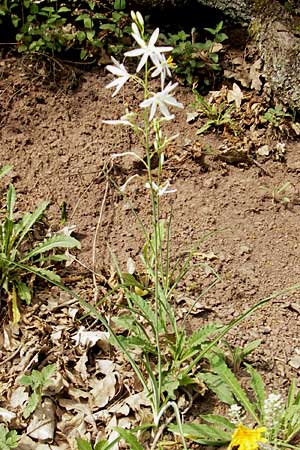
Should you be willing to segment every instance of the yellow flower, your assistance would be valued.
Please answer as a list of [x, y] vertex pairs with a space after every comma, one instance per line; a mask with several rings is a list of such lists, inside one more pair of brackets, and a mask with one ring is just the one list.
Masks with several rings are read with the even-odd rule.
[[230, 450], [236, 448], [239, 450], [259, 450], [259, 443], [267, 442], [267, 440], [260, 435], [266, 432], [266, 428], [264, 427], [254, 429], [250, 429], [245, 427], [240, 423], [233, 434], [231, 442], [228, 448]]

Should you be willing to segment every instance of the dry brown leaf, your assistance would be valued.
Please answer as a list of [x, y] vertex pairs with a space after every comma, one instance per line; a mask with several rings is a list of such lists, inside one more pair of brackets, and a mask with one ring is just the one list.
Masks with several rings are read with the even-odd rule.
[[254, 89], [258, 91], [261, 89], [262, 85], [262, 83], [260, 79], [261, 74], [260, 70], [262, 65], [262, 60], [260, 59], [259, 58], [256, 62], [251, 65], [249, 73], [249, 77], [251, 81], [251, 89]]
[[103, 374], [106, 375], [113, 372], [115, 369], [115, 363], [110, 360], [106, 359], [96, 359], [95, 364], [96, 368]]
[[107, 405], [110, 400], [115, 396], [116, 390], [116, 384], [117, 380], [114, 373], [108, 373], [101, 381], [96, 378], [89, 380], [89, 386], [93, 389], [91, 389], [90, 393], [92, 397], [91, 402], [91, 407], [101, 408]]
[[41, 441], [48, 442], [52, 441], [54, 437], [55, 427], [55, 407], [54, 403], [50, 398], [46, 398], [42, 404], [36, 409], [32, 416], [32, 418], [27, 428], [27, 434], [34, 439]]
[[20, 386], [22, 387], [19, 387], [15, 390], [13, 392], [10, 399], [10, 406], [14, 409], [20, 408], [21, 409], [23, 408], [25, 404], [28, 400], [29, 395], [24, 386]]
[[84, 327], [80, 327], [80, 328], [77, 332], [72, 338], [75, 342], [76, 347], [77, 346], [84, 346], [89, 348], [92, 347], [98, 343], [106, 345], [107, 349], [109, 348], [109, 334], [108, 332], [98, 331], [86, 331]]
[[89, 376], [88, 371], [87, 373], [86, 363], [88, 362], [88, 358], [86, 353], [84, 353], [79, 359], [76, 365], [75, 364], [75, 369], [79, 374], [82, 379], [82, 380], [86, 381]]
[[0, 406], [0, 420], [5, 423], [8, 423], [16, 417], [16, 415], [15, 413], [8, 410], [9, 409], [1, 408]]
[[229, 103], [234, 102], [236, 106], [237, 109], [240, 109], [241, 103], [243, 98], [243, 94], [239, 86], [235, 83], [233, 83], [233, 85], [232, 90], [228, 90], [227, 95], [227, 100]]

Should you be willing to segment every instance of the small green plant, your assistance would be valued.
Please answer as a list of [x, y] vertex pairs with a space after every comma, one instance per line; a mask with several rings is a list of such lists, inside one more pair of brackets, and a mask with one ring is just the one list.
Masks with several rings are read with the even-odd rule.
[[288, 205], [290, 202], [291, 201], [289, 195], [288, 195], [291, 185], [292, 184], [288, 181], [277, 187], [272, 191], [272, 196], [274, 204], [275, 203], [280, 203], [284, 205]]
[[[34, 272], [48, 278], [48, 281], [59, 281], [60, 277], [52, 270], [52, 265], [56, 262], [67, 260], [65, 255], [56, 253], [56, 249], [61, 249], [80, 248], [80, 243], [73, 237], [62, 234], [57, 234], [47, 238], [43, 241], [34, 246], [34, 241], [33, 228], [38, 225], [49, 203], [44, 201], [33, 213], [25, 213], [22, 218], [16, 217], [14, 212], [17, 196], [14, 186], [10, 184], [7, 192], [6, 201], [6, 206], [4, 215], [0, 212], [0, 289], [5, 296], [10, 309], [11, 316], [14, 322], [20, 321], [20, 313], [18, 305], [18, 299], [22, 300], [29, 304], [31, 303], [32, 293], [32, 268]], [[11, 166], [5, 166], [0, 173], [0, 177], [9, 172]]]
[[117, 0], [111, 5], [93, 0], [78, 0], [62, 3], [52, 0], [37, 2], [33, 0], [11, 1], [4, 1], [0, 6], [0, 20], [10, 19], [15, 30], [18, 52], [36, 52], [54, 55], [58, 53], [70, 50], [80, 53], [80, 58], [84, 59], [101, 54], [101, 49], [105, 49], [108, 53], [113, 52], [117, 54], [123, 47], [123, 38], [128, 30], [127, 21], [128, 16], [124, 11], [126, 4], [125, 0]]
[[123, 439], [129, 446], [130, 450], [143, 450], [143, 447], [139, 443], [134, 433], [129, 430], [124, 429], [119, 427], [115, 427], [114, 430], [118, 432], [119, 436], [110, 442], [106, 439], [98, 442], [94, 446], [88, 441], [82, 438], [77, 438], [76, 441], [78, 450], [109, 450], [115, 447], [115, 446], [120, 439]]
[[202, 134], [206, 132], [211, 128], [228, 128], [236, 135], [238, 130], [236, 124], [231, 115], [232, 112], [236, 106], [232, 105], [228, 106], [228, 102], [224, 101], [219, 104], [206, 101], [204, 97], [200, 95], [197, 91], [194, 91], [195, 101], [192, 106], [194, 107], [207, 118], [206, 123], [201, 127], [197, 130], [197, 134]]
[[295, 116], [292, 114], [286, 112], [281, 105], [278, 105], [273, 108], [269, 108], [264, 114], [262, 117], [262, 121], [270, 123], [272, 126], [276, 127], [280, 127], [285, 119], [289, 118], [290, 119], [295, 120]]
[[188, 84], [192, 85], [200, 78], [202, 78], [203, 82], [208, 85], [211, 72], [219, 72], [221, 68], [219, 61], [220, 57], [219, 56], [223, 47], [222, 42], [227, 39], [227, 35], [222, 32], [223, 24], [222, 20], [215, 28], [204, 28], [211, 35], [211, 39], [207, 39], [204, 43], [195, 42], [195, 30], [193, 29], [190, 35], [184, 31], [180, 31], [175, 34], [168, 34], [167, 37], [163, 35], [165, 42], [169, 45], [173, 46], [172, 56], [176, 65], [174, 69], [174, 72], [183, 77]]
[[56, 366], [53, 364], [44, 367], [41, 371], [33, 370], [30, 375], [24, 375], [18, 380], [21, 384], [30, 388], [31, 394], [25, 407], [23, 413], [23, 417], [26, 419], [33, 413], [40, 404], [42, 400], [43, 390], [52, 383], [52, 377], [56, 370]]
[[19, 447], [18, 446], [18, 442], [20, 437], [17, 432], [16, 430], [10, 430], [10, 431], [2, 424], [0, 424], [0, 450], [8, 450]]
[[[267, 395], [261, 375], [250, 365], [244, 364], [250, 376], [250, 385], [253, 395], [249, 395], [246, 389], [242, 387], [235, 375], [229, 368], [225, 362], [223, 355], [211, 353], [209, 358], [211, 365], [211, 370], [203, 374], [202, 378], [215, 393], [221, 401], [230, 405], [227, 417], [209, 414], [201, 416], [202, 420], [207, 423], [199, 424], [191, 424], [183, 425], [183, 433], [194, 441], [204, 445], [226, 445], [231, 442], [229, 449], [239, 446], [244, 449], [251, 450], [258, 450], [258, 448], [293, 449], [299, 449], [300, 437], [300, 391], [296, 387], [295, 381], [291, 382], [288, 395], [285, 401], [280, 394], [274, 393]], [[172, 425], [171, 430], [175, 431], [176, 427]]]
[[233, 368], [233, 372], [236, 373], [240, 368], [246, 357], [250, 354], [261, 344], [261, 340], [259, 339], [251, 342], [247, 344], [243, 347], [235, 346], [230, 345], [226, 340], [223, 341], [225, 345], [229, 352], [229, 354], [227, 358], [229, 361], [229, 365]]

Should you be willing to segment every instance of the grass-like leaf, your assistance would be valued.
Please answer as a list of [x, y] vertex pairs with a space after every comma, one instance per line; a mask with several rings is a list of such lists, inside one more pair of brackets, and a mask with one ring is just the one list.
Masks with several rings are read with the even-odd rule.
[[120, 427], [117, 427], [114, 429], [118, 432], [122, 439], [124, 439], [127, 444], [129, 444], [129, 446], [131, 450], [144, 450], [144, 448], [138, 441], [135, 435], [131, 432], [130, 431]]
[[8, 219], [13, 220], [13, 216], [14, 208], [16, 200], [16, 192], [14, 186], [11, 184], [10, 183], [7, 193], [7, 215]]
[[264, 383], [262, 378], [260, 374], [250, 365], [245, 363], [245, 366], [247, 370], [251, 377], [250, 384], [251, 382], [251, 387], [253, 388], [257, 401], [258, 410], [260, 411], [262, 417], [264, 417], [264, 410], [265, 392]]
[[48, 206], [48, 201], [47, 203], [46, 201], [40, 204], [33, 213], [25, 213], [22, 218], [20, 222], [16, 225], [16, 238], [18, 238], [18, 240], [16, 244], [16, 247], [18, 247], [28, 233], [32, 228], [35, 223], [39, 220], [40, 220]]
[[6, 165], [0, 168], [0, 180], [3, 177], [12, 170], [13, 166], [11, 165]]

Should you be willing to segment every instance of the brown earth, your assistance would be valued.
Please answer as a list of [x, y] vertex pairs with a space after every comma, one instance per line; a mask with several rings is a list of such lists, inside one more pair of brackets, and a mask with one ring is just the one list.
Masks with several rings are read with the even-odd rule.
[[[122, 95], [113, 98], [105, 86], [112, 78], [100, 69], [82, 72], [78, 84], [70, 87], [66, 81], [46, 82], [43, 74], [27, 63], [27, 67], [11, 57], [1, 62], [0, 94], [1, 98], [1, 166], [8, 163], [14, 166], [12, 179], [17, 190], [19, 212], [33, 210], [43, 199], [51, 202], [47, 217], [52, 230], [60, 229], [61, 205], [66, 202], [69, 225], [76, 225], [76, 235], [82, 242], [82, 251], [77, 254], [78, 259], [89, 268], [93, 267], [106, 278], [112, 263], [107, 243], [125, 271], [129, 256], [137, 262], [143, 243], [140, 231], [126, 200], [120, 196], [110, 180], [121, 186], [132, 174], [138, 174], [127, 187], [127, 193], [142, 220], [149, 221], [148, 191], [144, 188], [147, 174], [129, 157], [111, 160], [112, 153], [139, 150], [133, 134], [124, 128], [112, 127], [102, 123], [103, 119], [119, 118], [128, 104], [130, 109], [137, 107], [140, 94], [128, 87], [123, 88]], [[275, 156], [227, 160], [220, 153], [220, 146], [227, 136], [217, 131], [201, 137], [195, 135], [200, 122], [187, 123], [186, 110], [176, 112], [176, 119], [165, 128], [169, 134], [180, 133], [178, 138], [167, 151], [165, 178], [170, 178], [177, 192], [164, 198], [162, 211], [172, 211], [172, 257], [182, 254], [207, 235], [194, 257], [195, 266], [181, 286], [179, 305], [187, 305], [209, 284], [211, 275], [204, 262], [216, 270], [222, 280], [201, 299], [190, 326], [195, 329], [206, 320], [226, 323], [266, 296], [299, 283], [300, 267], [299, 219], [300, 213], [299, 179], [300, 165], [300, 144], [294, 139], [268, 131], [260, 134], [260, 145], [268, 144], [274, 149], [279, 142], [287, 145], [284, 157], [277, 161]], [[6, 407], [15, 378], [21, 373], [18, 364], [27, 357], [26, 371], [57, 360], [69, 367], [68, 359], [78, 361], [71, 344], [72, 335], [79, 327], [56, 303], [58, 310], [49, 308], [51, 301], [65, 302], [55, 287], [38, 294], [33, 307], [23, 310], [24, 322], [12, 329], [3, 313], [0, 376], [4, 387], [1, 407]], [[262, 344], [249, 359], [261, 372], [271, 390], [286, 390], [291, 378], [299, 378], [300, 341], [299, 336], [300, 293], [294, 290], [274, 299], [230, 333], [230, 343], [242, 345], [255, 339], [262, 339]], [[77, 288], [86, 299], [93, 299], [94, 289], [90, 273], [78, 264], [74, 270], [81, 280]], [[64, 343], [56, 346], [45, 337], [60, 324], [65, 324]], [[179, 88], [176, 98], [187, 106], [194, 99], [189, 89]], [[57, 430], [55, 445], [67, 432]], [[210, 145], [211, 154], [203, 156], [204, 145]], [[95, 260], [93, 266], [93, 241], [95, 237]], [[96, 237], [96, 229], [101, 209], [103, 208]], [[82, 388], [85, 383], [76, 376], [77, 382]], [[280, 188], [288, 182], [287, 190], [280, 192]], [[96, 323], [91, 323], [91, 329], [100, 329]]]

